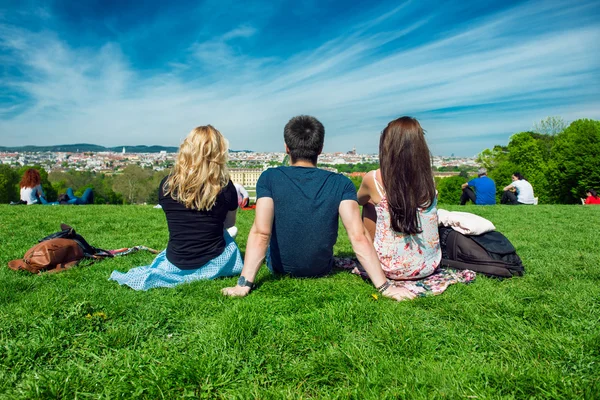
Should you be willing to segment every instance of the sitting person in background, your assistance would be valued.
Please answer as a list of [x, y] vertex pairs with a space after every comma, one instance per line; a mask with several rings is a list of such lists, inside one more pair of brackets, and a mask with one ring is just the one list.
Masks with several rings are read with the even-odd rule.
[[337, 240], [340, 217], [347, 232], [351, 245], [375, 287], [385, 296], [399, 300], [406, 298], [406, 293], [390, 285], [381, 269], [379, 261], [362, 224], [354, 186], [350, 179], [340, 174], [317, 168], [318, 157], [323, 148], [325, 131], [323, 125], [314, 117], [302, 115], [291, 119], [284, 128], [285, 149], [290, 158], [290, 165], [267, 169], [261, 174], [256, 187], [257, 198], [255, 219], [248, 238], [243, 270], [236, 286], [224, 288], [221, 293], [228, 296], [247, 296], [254, 286], [254, 280], [266, 255], [266, 264], [272, 273], [282, 275], [286, 274], [296, 277], [321, 277], [331, 273], [334, 265], [333, 248]]
[[[431, 294], [440, 294], [451, 284], [461, 282], [468, 282], [474, 279], [475, 273], [471, 271], [457, 271], [439, 268], [442, 256], [438, 228], [437, 197], [431, 166], [430, 154], [422, 127], [416, 119], [409, 117], [402, 117], [389, 123], [381, 135], [379, 147], [380, 169], [366, 173], [358, 192], [358, 202], [364, 207], [363, 215], [365, 228], [370, 234], [382, 268], [387, 277], [393, 280], [393, 285], [402, 290], [405, 299]], [[341, 268], [352, 269], [352, 272], [363, 275], [361, 265], [353, 266], [350, 260], [339, 260]], [[373, 206], [375, 213], [368, 211]], [[374, 214], [375, 220], [371, 220]]]
[[596, 205], [594, 204], [600, 205], [600, 198], [597, 193], [594, 189], [589, 189], [586, 194], [587, 196], [584, 203], [586, 205]]
[[146, 290], [157, 287], [170, 287], [186, 282], [198, 280], [237, 275], [242, 271], [242, 258], [238, 247], [226, 229], [234, 227], [238, 205], [236, 188], [230, 178], [227, 166], [227, 142], [220, 132], [211, 125], [196, 127], [181, 144], [173, 170], [159, 185], [159, 203], [165, 213], [169, 232], [169, 241], [166, 249], [157, 255], [151, 265], [134, 268], [125, 273], [114, 271], [109, 278], [137, 290]]
[[39, 171], [33, 168], [29, 168], [25, 173], [20, 183], [20, 200], [28, 205], [35, 204], [51, 205], [66, 204], [74, 204], [78, 205], [83, 204], [89, 204], [93, 203], [93, 192], [91, 188], [87, 188], [81, 197], [76, 197], [71, 187], [67, 189], [67, 193], [59, 196], [58, 201], [54, 202], [47, 201], [41, 185], [41, 177]]
[[249, 194], [247, 190], [245, 189], [243, 185], [236, 183], [234, 183], [235, 189], [236, 187], [238, 202], [239, 208], [243, 208], [247, 206], [249, 202]]
[[512, 176], [513, 183], [505, 187], [501, 201], [501, 204], [514, 205], [518, 205], [522, 204], [531, 205], [535, 204], [534, 192], [532, 186], [519, 172], [515, 172]]
[[47, 203], [44, 192], [41, 185], [41, 177], [38, 169], [31, 168], [26, 170], [24, 174], [20, 183], [20, 200], [28, 205], [44, 203]]
[[478, 171], [478, 177], [471, 180], [469, 182], [462, 185], [463, 192], [460, 201], [460, 205], [465, 205], [470, 200], [477, 205], [496, 205], [496, 186], [493, 180], [487, 176], [487, 172], [486, 168], [480, 168]]

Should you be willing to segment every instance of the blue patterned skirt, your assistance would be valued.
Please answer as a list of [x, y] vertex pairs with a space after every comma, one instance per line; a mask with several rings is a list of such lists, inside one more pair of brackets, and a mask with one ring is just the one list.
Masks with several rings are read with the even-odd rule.
[[125, 273], [117, 271], [113, 271], [109, 279], [117, 281], [119, 284], [128, 286], [135, 290], [146, 290], [158, 287], [173, 287], [183, 283], [201, 280], [214, 279], [220, 277], [234, 276], [240, 274], [243, 266], [243, 261], [238, 247], [233, 238], [225, 231], [224, 234], [226, 245], [224, 250], [221, 254], [197, 269], [187, 270], [179, 269], [166, 258], [166, 249], [159, 253], [150, 265], [133, 268]]

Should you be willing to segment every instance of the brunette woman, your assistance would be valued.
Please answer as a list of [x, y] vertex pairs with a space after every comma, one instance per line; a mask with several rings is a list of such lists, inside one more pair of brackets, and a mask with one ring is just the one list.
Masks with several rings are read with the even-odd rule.
[[365, 227], [371, 236], [383, 270], [387, 277], [406, 289], [405, 298], [412, 298], [418, 295], [442, 293], [450, 283], [467, 282], [473, 279], [475, 275], [472, 271], [462, 271], [458, 272], [439, 269], [441, 252], [438, 229], [437, 204], [437, 194], [432, 172], [430, 152], [421, 126], [416, 119], [409, 117], [401, 117], [389, 123], [381, 134], [379, 148], [380, 169], [366, 173], [358, 192], [358, 201], [363, 206]]

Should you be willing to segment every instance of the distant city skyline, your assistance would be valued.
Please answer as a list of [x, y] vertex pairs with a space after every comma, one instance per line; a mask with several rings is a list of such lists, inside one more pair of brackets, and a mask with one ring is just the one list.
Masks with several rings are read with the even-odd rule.
[[146, 144], [177, 147], [193, 126], [212, 124], [228, 138], [231, 148], [267, 152], [283, 151], [283, 126], [293, 115], [312, 114], [326, 126], [325, 152], [345, 152], [355, 147], [360, 154], [377, 154], [379, 132], [393, 119], [406, 114], [420, 119], [433, 155], [472, 156], [496, 144], [505, 145], [512, 134], [528, 130], [546, 116], [561, 116], [567, 123], [580, 118], [600, 119], [600, 9], [596, 0], [545, 0], [489, 2], [468, 1], [402, 2], [387, 0], [371, 4], [348, 1], [304, 2], [253, 0], [240, 4], [221, 0], [164, 2], [103, 1], [63, 2], [0, 0], [0, 146], [49, 145], [64, 143], [93, 143], [108, 147]]
[[[0, 164], [8, 165], [16, 168], [28, 165], [40, 165], [49, 172], [73, 170], [80, 171], [89, 171], [99, 173], [114, 173], [121, 170], [129, 165], [137, 165], [141, 167], [161, 171], [172, 167], [177, 157], [176, 153], [169, 153], [165, 151], [146, 153], [129, 153], [125, 151], [73, 152], [60, 151], [32, 152], [7, 152], [0, 149]], [[256, 169], [264, 169], [284, 162], [286, 154], [282, 152], [230, 152], [229, 163], [231, 170]], [[371, 164], [380, 162], [377, 154], [359, 154], [351, 151], [347, 152], [321, 153], [318, 160], [320, 165]], [[479, 165], [476, 159], [471, 157], [460, 157], [432, 156], [432, 163], [433, 167], [455, 166], [475, 167]], [[259, 178], [254, 173], [254, 178]]]
[[[101, 153], [105, 152], [112, 153], [120, 153], [124, 154], [131, 153], [127, 148], [152, 147], [150, 148], [164, 148], [165, 150], [147, 152], [135, 150], [132, 154], [164, 153], [162, 152], [174, 153], [178, 152], [178, 146], [146, 145], [112, 146], [103, 149], [88, 150], [86, 149], [80, 150], [77, 145], [99, 146], [91, 143], [82, 143], [80, 144], [67, 144], [40, 146], [35, 145], [13, 146], [0, 146], [0, 154], [13, 152], [20, 153], [44, 153], [48, 152], [53, 153]], [[332, 152], [324, 151], [320, 155], [331, 154], [339, 154], [372, 155], [378, 155], [378, 150], [371, 152], [361, 152], [354, 146], [348, 150], [330, 151]], [[248, 149], [239, 149], [229, 148], [228, 151], [232, 153], [256, 153], [260, 154], [264, 153], [285, 154], [285, 150], [263, 151]], [[478, 154], [462, 156], [456, 156], [452, 153], [450, 154], [431, 154], [435, 157], [475, 158]], [[52, 150], [44, 150], [48, 147], [56, 147]], [[59, 149], [62, 147], [70, 148], [68, 149]]]

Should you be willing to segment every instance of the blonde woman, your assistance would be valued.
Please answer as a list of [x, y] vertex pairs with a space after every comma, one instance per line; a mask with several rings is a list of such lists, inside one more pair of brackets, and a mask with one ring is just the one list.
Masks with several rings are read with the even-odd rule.
[[234, 185], [230, 179], [227, 167], [227, 142], [220, 132], [211, 125], [196, 127], [181, 144], [173, 170], [159, 185], [159, 203], [166, 215], [169, 232], [169, 241], [166, 249], [157, 256], [151, 265], [132, 269], [126, 273], [114, 271], [109, 278], [138, 290], [146, 290], [156, 287], [170, 287], [186, 282], [203, 279], [213, 279], [218, 277], [239, 275], [243, 266], [240, 251], [226, 229], [234, 226], [238, 205], [237, 192]]

